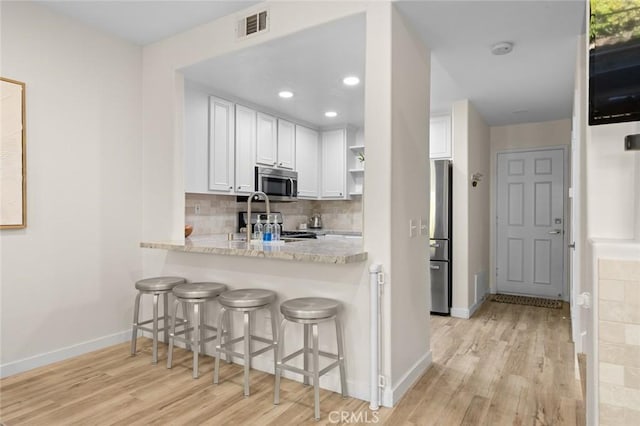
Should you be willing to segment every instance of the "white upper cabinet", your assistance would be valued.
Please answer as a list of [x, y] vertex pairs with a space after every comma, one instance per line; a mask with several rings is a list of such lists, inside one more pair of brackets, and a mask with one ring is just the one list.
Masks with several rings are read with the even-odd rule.
[[255, 156], [254, 151], [256, 144], [256, 111], [241, 105], [236, 105], [235, 112], [235, 193], [246, 194], [253, 192], [255, 179], [254, 160]]
[[295, 127], [293, 123], [278, 118], [277, 149], [278, 167], [295, 170]]
[[451, 123], [451, 115], [442, 115], [440, 116], [432, 116], [430, 122], [430, 159], [448, 159], [452, 157]]
[[296, 163], [298, 174], [298, 196], [301, 198], [317, 198], [319, 194], [319, 151], [319, 135], [317, 131], [299, 125], [295, 125], [295, 141], [296, 145], [295, 154]]
[[322, 163], [321, 174], [322, 178], [321, 182], [321, 198], [342, 199], [347, 198], [346, 183], [346, 145], [347, 133], [346, 129], [340, 129], [338, 130], [327, 131], [322, 133]]
[[273, 116], [258, 112], [257, 115], [257, 129], [256, 152], [256, 163], [273, 167], [277, 165], [277, 119]]
[[209, 192], [208, 185], [208, 147], [209, 139], [208, 134], [209, 106], [209, 95], [198, 88], [189, 82], [185, 83], [185, 118], [184, 122], [185, 152], [184, 156], [185, 178], [185, 192], [192, 193], [205, 193]]
[[209, 168], [208, 189], [211, 191], [232, 193], [234, 189], [234, 155], [235, 135], [234, 104], [225, 100], [211, 96], [209, 99]]

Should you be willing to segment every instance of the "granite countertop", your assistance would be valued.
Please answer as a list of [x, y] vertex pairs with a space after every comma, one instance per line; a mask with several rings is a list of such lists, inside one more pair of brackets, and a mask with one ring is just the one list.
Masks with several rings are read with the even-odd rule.
[[360, 231], [345, 230], [333, 229], [314, 229], [310, 228], [305, 231], [313, 232], [319, 235], [340, 235], [345, 236], [362, 237], [362, 232]]
[[316, 263], [343, 264], [361, 262], [367, 260], [367, 253], [363, 251], [362, 242], [358, 240], [326, 240], [306, 239], [285, 243], [281, 245], [260, 245], [248, 244], [244, 241], [238, 240], [228, 240], [228, 234], [215, 234], [217, 235], [195, 236], [187, 238], [183, 241], [153, 242], [141, 242], [139, 247], [186, 252], [279, 259]]

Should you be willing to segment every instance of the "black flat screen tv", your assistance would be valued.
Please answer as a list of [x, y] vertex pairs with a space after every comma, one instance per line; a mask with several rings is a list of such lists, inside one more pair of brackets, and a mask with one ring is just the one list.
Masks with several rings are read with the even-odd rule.
[[589, 85], [589, 125], [595, 125], [640, 120], [640, 0], [590, 0]]

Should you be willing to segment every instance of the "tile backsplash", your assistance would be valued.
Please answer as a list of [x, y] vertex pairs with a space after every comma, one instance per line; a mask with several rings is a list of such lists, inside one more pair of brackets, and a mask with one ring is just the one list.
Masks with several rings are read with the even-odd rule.
[[[302, 223], [307, 223], [309, 217], [315, 213], [321, 213], [324, 229], [351, 231], [362, 231], [362, 199], [358, 198], [353, 200], [301, 200], [291, 203], [271, 203], [271, 209], [282, 213], [284, 218], [284, 229], [289, 230], [296, 229]], [[238, 228], [238, 212], [246, 210], [246, 203], [237, 202], [235, 196], [206, 194], [195, 194], [187, 193], [185, 201], [185, 223], [193, 226], [194, 230], [192, 235], [203, 235], [236, 232]], [[264, 208], [262, 203], [254, 203], [253, 208], [263, 212]], [[198, 206], [199, 211], [195, 212]]]
[[598, 264], [599, 304], [599, 365], [600, 425], [640, 425], [640, 261], [630, 261], [601, 259]]

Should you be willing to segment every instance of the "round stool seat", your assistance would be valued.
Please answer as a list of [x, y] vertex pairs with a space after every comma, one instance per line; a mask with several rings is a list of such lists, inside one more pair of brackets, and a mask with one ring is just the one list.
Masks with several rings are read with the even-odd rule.
[[282, 314], [286, 317], [305, 320], [322, 319], [328, 318], [337, 315], [341, 304], [339, 301], [327, 298], [311, 297], [291, 299], [282, 303], [280, 309]]
[[173, 289], [176, 285], [181, 284], [186, 282], [185, 278], [178, 277], [154, 277], [137, 281], [135, 284], [135, 288], [142, 291], [167, 291]]
[[233, 308], [249, 308], [267, 305], [275, 301], [276, 297], [276, 293], [270, 290], [258, 289], [239, 289], [225, 292], [219, 295], [218, 302], [223, 306]]
[[211, 282], [199, 282], [197, 283], [186, 283], [177, 285], [173, 289], [173, 294], [177, 297], [184, 299], [201, 299], [214, 298], [227, 290], [227, 286], [223, 284]]

